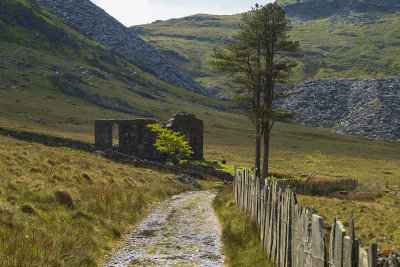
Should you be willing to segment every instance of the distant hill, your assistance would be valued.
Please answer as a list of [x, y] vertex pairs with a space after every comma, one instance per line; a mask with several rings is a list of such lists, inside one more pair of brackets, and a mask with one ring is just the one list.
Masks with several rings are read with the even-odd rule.
[[[400, 87], [397, 79], [372, 79], [376, 77], [395, 77], [400, 76], [400, 36], [400, 2], [391, 0], [375, 1], [314, 0], [306, 1], [280, 1], [291, 18], [293, 25], [291, 36], [294, 40], [299, 40], [305, 57], [299, 61], [298, 71], [293, 78], [299, 85], [297, 90], [300, 94], [286, 105], [303, 116], [302, 123], [322, 128], [328, 128], [338, 132], [377, 139], [400, 140], [397, 106]], [[220, 47], [226, 42], [231, 41], [231, 37], [237, 30], [241, 15], [221, 16], [198, 14], [191, 16], [132, 27], [141, 37], [176, 64], [187, 70], [198, 81], [207, 88], [214, 90], [221, 99], [228, 99], [235, 85], [230, 82], [229, 76], [214, 73], [209, 66], [214, 47]], [[338, 102], [331, 98], [331, 94], [351, 98]], [[341, 113], [329, 112], [329, 108], [341, 110]], [[388, 97], [387, 91], [393, 91]], [[354, 78], [358, 80], [341, 80]]]
[[[314, 1], [302, 1], [294, 5], [289, 5], [287, 0], [284, 8], [291, 17], [293, 24], [292, 39], [299, 40], [305, 56], [299, 63], [299, 71], [294, 78], [298, 81], [304, 81], [321, 78], [362, 78], [382, 76], [394, 77], [400, 74], [400, 58], [394, 55], [400, 54], [400, 10], [398, 1], [342, 1], [316, 0]], [[241, 15], [221, 16], [199, 14], [183, 18], [159, 21], [150, 24], [133, 26], [139, 35], [176, 64], [184, 68], [205, 86], [218, 87], [221, 91], [221, 96], [229, 93], [230, 84], [226, 77], [214, 74], [208, 63], [215, 47], [222, 46], [237, 30]], [[383, 3], [387, 3], [387, 12], [371, 9], [365, 12], [350, 7], [354, 5], [344, 5], [344, 3], [364, 3], [383, 7]], [[314, 17], [308, 17], [300, 11], [306, 6], [313, 14], [319, 14]], [[313, 8], [309, 8], [312, 3]]]
[[343, 9], [349, 9], [356, 12], [381, 13], [385, 14], [400, 11], [400, 5], [399, 1], [395, 0], [276, 0], [280, 5], [284, 7], [285, 11], [291, 16], [298, 16], [305, 17], [310, 19], [323, 18], [327, 17], [339, 12]]

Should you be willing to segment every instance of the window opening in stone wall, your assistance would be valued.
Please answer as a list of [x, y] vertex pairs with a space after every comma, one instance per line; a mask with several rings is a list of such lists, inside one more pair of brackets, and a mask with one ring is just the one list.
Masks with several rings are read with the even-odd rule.
[[116, 123], [115, 122], [112, 126], [112, 139], [113, 147], [119, 147], [119, 125]]

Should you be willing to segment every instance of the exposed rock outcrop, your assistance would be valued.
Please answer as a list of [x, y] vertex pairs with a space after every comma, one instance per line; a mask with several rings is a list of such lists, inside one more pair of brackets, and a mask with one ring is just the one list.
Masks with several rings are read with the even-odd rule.
[[103, 45], [112, 47], [127, 57], [141, 63], [145, 67], [144, 70], [153, 74], [164, 81], [193, 92], [209, 96], [209, 92], [196, 82], [187, 74], [156, 51], [148, 44], [139, 37], [137, 35], [134, 30], [126, 27], [119, 22], [89, 0], [37, 0], [46, 6], [55, 14], [63, 18], [76, 27], [82, 30], [85, 35]]
[[314, 80], [301, 84], [296, 88], [297, 94], [287, 99], [284, 105], [287, 110], [295, 112], [302, 116], [300, 123], [321, 128], [333, 128], [334, 132], [382, 140], [390, 140], [395, 141], [400, 139], [400, 78], [384, 78], [361, 79], [348, 79]]

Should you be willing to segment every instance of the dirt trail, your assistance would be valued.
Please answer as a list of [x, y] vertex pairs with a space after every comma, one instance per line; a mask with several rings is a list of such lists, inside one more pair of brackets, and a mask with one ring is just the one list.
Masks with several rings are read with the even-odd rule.
[[123, 248], [118, 251], [106, 262], [105, 266], [222, 266], [224, 258], [220, 251], [221, 246], [220, 239], [221, 231], [218, 220], [215, 215], [211, 204], [212, 200], [215, 196], [215, 193], [204, 191], [198, 191], [194, 192], [188, 192], [172, 197], [158, 205], [140, 225], [128, 236], [127, 241]]

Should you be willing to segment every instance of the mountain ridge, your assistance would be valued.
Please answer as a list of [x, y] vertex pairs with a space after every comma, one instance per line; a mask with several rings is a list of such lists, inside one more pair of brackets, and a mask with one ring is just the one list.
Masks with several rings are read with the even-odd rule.
[[387, 13], [392, 13], [400, 11], [400, 3], [395, 0], [381, 0], [377, 1], [373, 0], [276, 0], [281, 5], [288, 15], [293, 16], [297, 16], [304, 17], [310, 19], [325, 18], [330, 16], [345, 8], [358, 12]]

